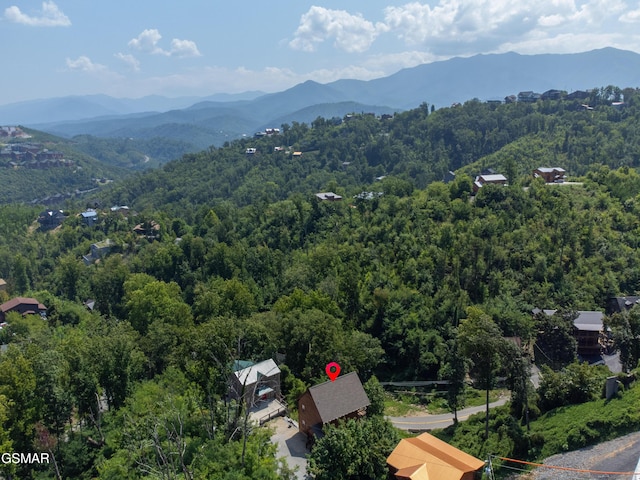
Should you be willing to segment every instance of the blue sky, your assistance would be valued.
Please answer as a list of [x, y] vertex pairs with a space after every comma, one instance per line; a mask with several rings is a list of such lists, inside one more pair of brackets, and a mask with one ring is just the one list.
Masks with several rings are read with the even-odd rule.
[[324, 1], [276, 0], [272, 2], [196, 0], [170, 1], [165, 0], [101, 1], [75, 0], [6, 0], [0, 10], [0, 42], [1, 46], [0, 105], [30, 99], [79, 94], [103, 93], [117, 97], [134, 98], [152, 94], [174, 97], [259, 90], [267, 92], [280, 91], [309, 79], [324, 83], [343, 78], [371, 79], [391, 74], [403, 68], [457, 56], [514, 51], [522, 54], [579, 52], [609, 46], [640, 52], [640, 1], [610, 0], [435, 0], [416, 2], [381, 0]]

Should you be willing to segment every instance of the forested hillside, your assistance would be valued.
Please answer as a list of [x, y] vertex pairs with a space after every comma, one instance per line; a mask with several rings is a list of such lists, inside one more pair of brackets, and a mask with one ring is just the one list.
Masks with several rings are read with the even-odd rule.
[[[581, 176], [597, 165], [637, 167], [640, 161], [640, 95], [634, 90], [609, 87], [593, 90], [589, 99], [567, 101], [549, 100], [535, 103], [493, 104], [469, 101], [462, 105], [434, 110], [425, 104], [420, 108], [398, 114], [391, 118], [377, 118], [371, 115], [354, 115], [338, 126], [335, 121], [318, 118], [311, 125], [295, 123], [282, 125], [281, 135], [244, 139], [197, 154], [189, 154], [157, 171], [121, 184], [107, 198], [109, 203], [136, 204], [141, 208], [164, 205], [175, 214], [187, 215], [200, 205], [229, 201], [236, 205], [247, 205], [259, 199], [265, 201], [283, 200], [294, 192], [308, 194], [326, 190], [353, 196], [366, 188], [382, 188], [373, 184], [376, 178], [388, 176], [409, 182], [419, 189], [442, 179], [450, 169], [475, 176], [484, 168], [491, 168], [517, 180], [526, 181], [534, 168], [541, 166], [563, 166], [570, 176]], [[624, 94], [625, 106], [610, 106]], [[256, 148], [256, 154], [246, 155], [247, 148]]]
[[[559, 391], [551, 383], [536, 395], [527, 384], [526, 351], [502, 337], [520, 337], [522, 345], [566, 343], [573, 310], [602, 310], [609, 296], [640, 290], [640, 186], [637, 123], [639, 98], [625, 91], [626, 108], [616, 110], [604, 89], [593, 96], [594, 110], [582, 111], [572, 101], [494, 106], [475, 102], [433, 112], [428, 106], [384, 120], [362, 114], [338, 125], [324, 119], [283, 127], [281, 134], [237, 141], [221, 148], [183, 157], [160, 169], [120, 183], [101, 199], [102, 206], [129, 204], [130, 212], [100, 210], [95, 226], [85, 225], [76, 206], [58, 229], [41, 231], [34, 222], [40, 209], [21, 206], [0, 206], [0, 276], [9, 282], [3, 297], [34, 296], [48, 308], [47, 317], [10, 315], [0, 334], [9, 347], [0, 358], [0, 447], [5, 451], [39, 451], [55, 453], [56, 466], [0, 466], [22, 478], [60, 478], [287, 478], [263, 429], [246, 429], [243, 406], [225, 400], [232, 361], [282, 358], [283, 392], [291, 406], [305, 387], [324, 379], [324, 365], [337, 360], [344, 372], [357, 371], [363, 380], [449, 379], [448, 405], [453, 411], [464, 404], [464, 379], [467, 372], [481, 389], [503, 376], [512, 393], [511, 428], [524, 438], [525, 405], [532, 414], [599, 396], [601, 372], [577, 365], [575, 348], [549, 348], [544, 354], [560, 375], [578, 377], [576, 391]], [[447, 170], [490, 167], [508, 174], [511, 186], [486, 185], [473, 197], [471, 177], [460, 172], [449, 185], [439, 181]], [[564, 167], [579, 184], [553, 185], [531, 179], [530, 170], [540, 165]], [[626, 335], [636, 324], [612, 323], [632, 367], [638, 364], [638, 336]], [[111, 247], [99, 261], [83, 261], [94, 243], [109, 240]], [[313, 194], [323, 189], [346, 195], [342, 202], [319, 202]], [[531, 316], [534, 307], [561, 310], [550, 320]], [[537, 455], [534, 441], [519, 443], [518, 455]], [[488, 366], [476, 353], [490, 347]], [[534, 156], [508, 155], [512, 152], [539, 152]], [[93, 311], [82, 304], [95, 299]]]
[[2, 181], [0, 192], [0, 204], [14, 203], [44, 203], [61, 205], [66, 199], [78, 198], [81, 192], [96, 190], [107, 181], [121, 180], [129, 173], [115, 162], [102, 162], [85, 153], [72, 142], [58, 137], [34, 130], [22, 128], [31, 137], [22, 139], [1, 139], [0, 150], [10, 149], [14, 145], [28, 144], [30, 148], [36, 145], [36, 150], [60, 153], [64, 158], [64, 164], [28, 161], [14, 161], [10, 154], [0, 156], [0, 177]]

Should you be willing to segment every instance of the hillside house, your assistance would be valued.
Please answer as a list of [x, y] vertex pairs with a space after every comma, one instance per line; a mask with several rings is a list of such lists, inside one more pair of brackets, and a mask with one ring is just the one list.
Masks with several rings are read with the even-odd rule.
[[7, 289], [7, 283], [4, 279], [0, 278], [0, 292], [8, 290]]
[[231, 374], [229, 396], [233, 399], [244, 399], [248, 408], [253, 407], [260, 402], [280, 398], [280, 376], [281, 372], [273, 359], [269, 359], [256, 364], [249, 362], [236, 362], [235, 368], [241, 367]]
[[322, 436], [322, 429], [325, 424], [334, 423], [342, 419], [359, 418], [365, 415], [366, 409], [370, 404], [368, 397], [356, 372], [353, 372], [340, 376], [333, 381], [329, 381], [310, 387], [298, 400], [299, 430], [310, 438]]
[[402, 439], [386, 460], [392, 477], [399, 480], [474, 480], [485, 462], [474, 457], [452, 446], [428, 433], [424, 433], [416, 437]]
[[603, 312], [595, 311], [578, 311], [578, 317], [574, 321], [575, 333], [578, 344], [578, 354], [586, 356], [591, 355], [599, 355], [602, 353], [604, 336], [604, 327], [603, 322], [604, 316]]
[[500, 174], [483, 174], [476, 177], [473, 184], [473, 189], [476, 194], [482, 186], [488, 184], [503, 185], [507, 185], [507, 179], [504, 175]]
[[452, 171], [449, 170], [444, 174], [443, 181], [446, 184], [450, 183], [454, 181], [456, 177], [456, 174]]
[[534, 103], [541, 99], [541, 94], [533, 92], [534, 91], [522, 91], [524, 92], [519, 92], [517, 96], [517, 100], [518, 102], [529, 103]]
[[110, 212], [113, 213], [118, 213], [124, 216], [128, 215], [130, 211], [129, 207], [125, 205], [117, 205], [110, 207]]
[[369, 200], [367, 201], [373, 200], [380, 197], [384, 195], [384, 192], [383, 192], [365, 191], [367, 192], [362, 192], [358, 194], [353, 197], [355, 200]]
[[90, 252], [88, 255], [84, 255], [83, 258], [84, 263], [88, 266], [109, 254], [111, 250], [115, 243], [109, 239], [104, 240], [104, 241], [92, 244], [90, 247]]
[[5, 322], [6, 316], [9, 312], [17, 312], [23, 316], [32, 314], [33, 315], [39, 315], [44, 316], [46, 313], [46, 307], [36, 299], [32, 298], [16, 297], [0, 305], [0, 322]]
[[41, 213], [38, 217], [38, 221], [42, 230], [46, 230], [55, 228], [62, 224], [66, 217], [62, 210], [46, 210]]
[[590, 97], [590, 92], [586, 91], [578, 90], [567, 95], [566, 98], [568, 100], [582, 100], [586, 99]]
[[0, 126], [0, 137], [21, 138], [30, 138], [31, 136], [25, 133], [20, 127], [14, 126]]
[[611, 315], [617, 313], [625, 313], [632, 309], [636, 305], [640, 305], [640, 296], [624, 296], [620, 297], [612, 297], [608, 299], [605, 310], [607, 315]]
[[541, 97], [542, 100], [559, 100], [562, 98], [563, 94], [562, 90], [550, 89], [542, 94]]
[[156, 221], [152, 220], [150, 221], [141, 223], [136, 225], [133, 229], [134, 233], [138, 235], [143, 236], [149, 240], [152, 241], [160, 237], [160, 225]]
[[533, 171], [534, 178], [543, 178], [546, 183], [563, 183], [566, 179], [566, 172], [563, 168], [557, 167], [539, 167]]
[[316, 198], [321, 201], [341, 201], [343, 197], [332, 192], [321, 192], [316, 194], [315, 193]]
[[[578, 316], [573, 320], [574, 328], [574, 335], [578, 343], [577, 351], [578, 355], [585, 356], [590, 356], [599, 355], [603, 352], [604, 336], [604, 313], [599, 311], [577, 311]], [[544, 310], [534, 309], [532, 314], [536, 315], [542, 312], [550, 316], [556, 313], [556, 310]]]
[[88, 210], [81, 213], [81, 217], [84, 224], [90, 227], [95, 225], [98, 219], [98, 215], [96, 211], [92, 209], [88, 209]]

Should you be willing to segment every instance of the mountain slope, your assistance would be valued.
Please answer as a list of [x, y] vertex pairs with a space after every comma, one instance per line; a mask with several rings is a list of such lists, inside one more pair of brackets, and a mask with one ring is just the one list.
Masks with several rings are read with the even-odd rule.
[[[339, 116], [356, 111], [379, 111], [379, 105], [397, 111], [418, 107], [425, 102], [440, 107], [476, 98], [482, 100], [497, 99], [526, 90], [542, 92], [551, 89], [571, 91], [613, 85], [625, 88], [640, 86], [640, 55], [627, 51], [608, 48], [577, 54], [522, 55], [514, 53], [479, 55], [467, 58], [455, 58], [402, 70], [388, 77], [367, 81], [341, 80], [327, 84], [308, 81], [281, 92], [263, 95], [253, 99], [242, 97], [229, 97], [229, 101], [217, 101], [214, 97], [194, 104], [187, 108], [175, 109], [160, 113], [137, 113], [125, 116], [110, 116], [88, 120], [37, 125], [39, 129], [65, 136], [84, 134], [107, 137], [117, 136], [150, 138], [169, 135], [169, 138], [193, 144], [193, 150], [222, 145], [227, 140], [251, 134], [267, 125], [273, 127], [292, 122], [307, 122], [314, 118], [311, 106], [324, 105], [316, 111], [327, 111], [327, 105], [332, 105], [330, 114]], [[102, 112], [116, 110], [114, 102], [101, 101]], [[362, 105], [358, 108], [349, 109], [346, 102]]]
[[57, 154], [61, 153], [64, 160], [48, 160], [39, 161], [28, 159], [17, 160], [3, 155], [0, 159], [0, 170], [4, 187], [0, 191], [0, 204], [11, 203], [31, 203], [54, 205], [61, 205], [66, 199], [80, 196], [82, 192], [95, 191], [102, 185], [111, 181], [122, 179], [128, 174], [127, 170], [99, 161], [75, 148], [74, 143], [66, 139], [58, 138], [49, 134], [25, 128], [24, 131], [32, 137], [12, 144], [21, 143], [29, 144], [31, 149], [37, 149], [39, 153]]
[[628, 104], [621, 108], [612, 106], [606, 91], [594, 92], [593, 110], [585, 111], [581, 106], [582, 100], [556, 100], [535, 103], [495, 104], [471, 100], [459, 106], [441, 108], [432, 113], [430, 108], [422, 107], [402, 112], [390, 118], [358, 114], [339, 124], [329, 121], [290, 125], [278, 134], [239, 139], [223, 147], [185, 156], [141, 177], [132, 178], [116, 188], [103, 203], [121, 203], [140, 208], [166, 208], [176, 214], [206, 203], [225, 202], [246, 205], [262, 200], [286, 199], [296, 192], [307, 195], [329, 190], [347, 197], [366, 191], [406, 192], [443, 179], [449, 171], [465, 174], [472, 178], [488, 167], [514, 178], [530, 181], [532, 170], [543, 165], [563, 167], [571, 177], [583, 176], [604, 164], [614, 169], [620, 166], [640, 168], [640, 131], [636, 127], [640, 121], [640, 90], [625, 90]]
[[611, 85], [623, 87], [640, 87], [640, 55], [632, 52], [608, 48], [577, 54], [522, 55], [514, 53], [479, 55], [467, 58], [455, 58], [402, 70], [391, 76], [366, 82], [351, 80], [340, 80], [329, 85], [354, 101], [387, 105], [403, 108], [413, 108], [424, 102], [438, 106], [445, 106], [475, 98], [483, 100], [502, 99], [508, 95], [529, 90], [543, 92], [550, 89], [557, 89], [571, 91]]
[[241, 94], [218, 94], [203, 98], [194, 96], [188, 97], [169, 98], [157, 95], [151, 95], [135, 99], [123, 98], [116, 98], [101, 94], [95, 95], [73, 96], [17, 102], [0, 106], [0, 124], [5, 125], [23, 124], [35, 127], [41, 124], [74, 121], [111, 115], [125, 115], [146, 112], [164, 112], [170, 110], [187, 108], [195, 103], [204, 101], [221, 102], [235, 102], [245, 100], [252, 100], [265, 94], [262, 92], [248, 92]]

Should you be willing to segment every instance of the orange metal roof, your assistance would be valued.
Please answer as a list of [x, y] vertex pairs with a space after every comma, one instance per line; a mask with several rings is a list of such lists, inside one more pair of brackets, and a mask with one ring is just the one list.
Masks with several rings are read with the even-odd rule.
[[425, 463], [415, 466], [405, 468], [398, 470], [395, 474], [395, 478], [403, 480], [429, 480], [429, 475]]
[[[484, 462], [427, 433], [423, 433], [416, 438], [402, 439], [387, 459], [387, 463], [403, 475], [396, 478], [409, 478], [415, 480], [437, 479], [442, 480], [460, 480], [465, 473], [473, 472], [484, 466]], [[418, 466], [426, 465], [426, 476], [405, 476], [413, 467], [415, 475], [419, 473]]]

